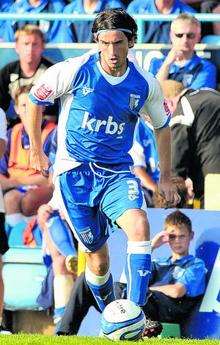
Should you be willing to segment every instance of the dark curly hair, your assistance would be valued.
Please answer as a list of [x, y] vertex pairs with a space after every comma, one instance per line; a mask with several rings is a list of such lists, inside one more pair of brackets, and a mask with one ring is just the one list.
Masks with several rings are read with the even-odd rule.
[[92, 29], [92, 33], [96, 36], [96, 33], [101, 30], [116, 30], [122, 28], [131, 31], [131, 33], [127, 32], [124, 32], [124, 33], [130, 42], [133, 38], [135, 42], [136, 41], [137, 35], [137, 25], [134, 19], [124, 10], [119, 8], [120, 9], [108, 9], [98, 14], [94, 21]]

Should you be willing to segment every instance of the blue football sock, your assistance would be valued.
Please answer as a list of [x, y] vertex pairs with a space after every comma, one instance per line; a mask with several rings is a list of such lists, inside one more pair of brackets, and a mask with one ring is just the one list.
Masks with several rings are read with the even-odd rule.
[[85, 275], [87, 283], [92, 293], [101, 312], [102, 312], [107, 305], [115, 299], [113, 287], [113, 281], [112, 276], [109, 271], [105, 276], [97, 276], [91, 272], [87, 267]]
[[139, 242], [129, 241], [128, 244], [126, 269], [127, 283], [127, 298], [131, 300], [137, 304], [137, 305], [141, 306], [145, 305], [147, 296], [149, 280], [151, 272], [151, 250], [149, 241], [143, 241]]
[[77, 255], [71, 235], [70, 231], [71, 231], [66, 224], [60, 217], [59, 213], [55, 211], [51, 216], [48, 221], [47, 221], [49, 234], [57, 249], [62, 255], [66, 257], [69, 255]]

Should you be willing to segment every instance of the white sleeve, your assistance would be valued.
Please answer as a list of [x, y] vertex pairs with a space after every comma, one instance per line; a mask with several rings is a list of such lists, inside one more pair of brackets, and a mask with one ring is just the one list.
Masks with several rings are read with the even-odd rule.
[[29, 96], [33, 103], [45, 105], [53, 103], [55, 99], [63, 95], [71, 92], [74, 78], [76, 77], [77, 73], [82, 65], [89, 57], [89, 54], [83, 56], [69, 59], [58, 63], [48, 68], [40, 77], [32, 88]]
[[147, 73], [145, 77], [147, 81], [149, 86], [149, 90], [148, 97], [145, 102], [141, 110], [140, 111], [140, 115], [144, 114], [148, 114], [151, 118], [152, 122], [154, 128], [157, 129], [167, 126], [168, 126], [171, 115], [167, 105], [164, 98], [162, 90], [158, 81], [151, 73]]
[[2, 139], [6, 141], [7, 141], [7, 122], [5, 113], [0, 107], [0, 125], [1, 123], [0, 128], [0, 139]]
[[131, 156], [133, 160], [133, 165], [136, 166], [142, 167], [146, 167], [146, 156], [145, 158], [144, 151], [142, 145], [137, 142], [138, 141], [134, 140], [133, 145], [129, 153]]

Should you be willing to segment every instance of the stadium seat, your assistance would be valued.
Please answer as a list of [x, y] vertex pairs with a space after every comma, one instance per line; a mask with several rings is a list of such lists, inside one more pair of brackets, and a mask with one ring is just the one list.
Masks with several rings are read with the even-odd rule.
[[180, 330], [180, 326], [179, 324], [167, 323], [162, 323], [163, 327], [163, 331], [162, 332], [158, 337], [159, 338], [180, 338], [181, 336]]
[[8, 231], [8, 241], [9, 247], [13, 247], [22, 246], [23, 244], [23, 233], [25, 228], [27, 224], [25, 221], [22, 221], [20, 222]]
[[46, 274], [46, 268], [42, 260], [42, 253], [41, 248], [28, 248], [21, 246], [22, 247], [17, 246], [9, 249], [3, 257], [4, 264], [3, 267], [3, 277], [5, 286], [4, 307], [7, 310], [42, 310], [42, 308], [38, 305], [36, 300], [41, 290], [42, 282]]
[[218, 35], [207, 35], [203, 37], [201, 41], [202, 43], [211, 44], [215, 44], [219, 45], [220, 43], [220, 36]]

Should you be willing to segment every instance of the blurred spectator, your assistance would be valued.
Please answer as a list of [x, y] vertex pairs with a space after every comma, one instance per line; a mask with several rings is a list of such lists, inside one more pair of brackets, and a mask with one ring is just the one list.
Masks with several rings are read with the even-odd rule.
[[[203, 1], [201, 5], [201, 12], [208, 13], [220, 14], [220, 6], [219, 1], [215, 0], [210, 0], [212, 1]], [[211, 34], [216, 35], [220, 35], [220, 22], [214, 22], [212, 23], [205, 23], [206, 25], [204, 25], [204, 35], [208, 35]], [[207, 24], [208, 24], [208, 31], [206, 30]]]
[[[6, 212], [6, 221], [9, 227], [13, 227], [27, 216], [28, 217], [37, 213], [37, 210], [40, 205], [49, 201], [51, 197], [53, 188], [51, 184], [49, 183], [48, 178], [37, 172], [29, 164], [30, 147], [29, 138], [26, 131], [26, 109], [30, 87], [22, 86], [15, 95], [15, 100], [16, 110], [21, 120], [21, 123], [19, 123], [12, 128], [8, 130], [7, 135], [8, 140], [6, 150], [4, 155], [0, 162], [0, 183], [4, 192], [4, 200]], [[52, 122], [47, 121], [43, 121], [42, 126], [42, 136], [43, 148], [46, 155], [49, 155], [51, 144], [51, 134], [56, 125]]]
[[11, 6], [14, 2], [13, 0], [0, 0], [0, 12], [7, 12]]
[[[215, 22], [217, 23], [213, 23], [213, 34], [216, 35], [220, 35], [220, 22]], [[219, 4], [213, 9], [212, 13], [220, 14], [220, 4]]]
[[[147, 319], [147, 324], [143, 335], [148, 337], [155, 336], [155, 332], [161, 331], [160, 324], [151, 321], [151, 320], [174, 323], [184, 321], [191, 311], [201, 298], [205, 290], [205, 281], [206, 269], [203, 261], [189, 254], [189, 247], [194, 235], [192, 228], [191, 220], [183, 213], [179, 211], [174, 211], [166, 217], [164, 225], [164, 230], [155, 235], [152, 241], [152, 251], [160, 247], [165, 244], [169, 245], [171, 252], [171, 256], [167, 258], [162, 258], [153, 260], [149, 289], [149, 296], [146, 304], [143, 309]], [[63, 317], [57, 328], [57, 335], [70, 335], [77, 334], [83, 319], [86, 315], [90, 307], [93, 306], [98, 310], [95, 300], [87, 284], [84, 273], [82, 273], [76, 282], [73, 289]], [[126, 285], [124, 281], [120, 283], [116, 283], [116, 298], [126, 298]]]
[[[59, 21], [55, 20], [56, 21], [40, 20], [34, 20], [28, 21], [30, 20], [19, 21], [13, 20], [15, 21], [6, 21], [5, 34], [4, 32], [3, 40], [7, 42], [13, 42], [15, 38], [14, 35], [16, 31], [22, 27], [27, 24], [33, 24], [38, 25], [40, 29], [44, 35], [46, 42], [51, 42], [55, 43], [59, 41], [59, 35], [58, 31]], [[33, 14], [44, 13], [62, 13], [65, 4], [63, 0], [19, 0], [15, 1], [8, 11], [8, 12], [13, 13], [17, 13], [24, 14], [29, 13]]]
[[44, 250], [47, 256], [50, 255], [52, 261], [53, 279], [51, 283], [54, 298], [54, 313], [53, 317], [55, 325], [59, 322], [64, 312], [65, 307], [69, 299], [73, 284], [77, 274], [77, 255], [73, 239], [73, 234], [64, 219], [60, 217], [59, 211], [54, 211], [53, 206], [57, 207], [59, 205], [53, 205], [53, 198], [52, 198], [50, 202], [41, 206], [38, 211], [38, 216], [37, 220], [43, 235]]
[[[16, 117], [13, 107], [9, 108], [12, 100], [14, 100], [15, 94], [21, 86], [33, 84], [35, 81], [52, 63], [42, 56], [44, 49], [44, 37], [40, 29], [34, 25], [27, 25], [15, 32], [15, 49], [19, 57], [19, 60], [9, 63], [0, 70], [0, 107], [6, 112], [8, 109], [8, 117]], [[47, 107], [47, 114], [57, 115], [57, 106]]]
[[[2, 268], [3, 264], [2, 259], [2, 255], [9, 249], [8, 244], [7, 237], [5, 231], [5, 221], [3, 195], [2, 196], [1, 184], [0, 187], [0, 334], [10, 334], [10, 332], [9, 332], [4, 329], [3, 322], [3, 314], [4, 292], [4, 284], [2, 274]], [[6, 131], [7, 126], [5, 113], [4, 113], [2, 109], [0, 109], [0, 124], [1, 122], [0, 131], [0, 159], [3, 155], [6, 147], [7, 138]]]
[[167, 56], [161, 59], [153, 58], [150, 65], [149, 71], [156, 75], [160, 82], [168, 79], [172, 79], [183, 83], [184, 87], [190, 87], [194, 89], [198, 89], [204, 87], [216, 88], [217, 84], [216, 79], [216, 68], [212, 63], [205, 59], [199, 57], [195, 52], [195, 44], [200, 41], [201, 33], [201, 24], [196, 18], [188, 14], [182, 14], [173, 20], [171, 27], [170, 36], [172, 44], [172, 47]]
[[[78, 21], [72, 22], [74, 21], [61, 21], [59, 29], [59, 38], [60, 42], [68, 43], [75, 42], [92, 42], [93, 37], [92, 36], [92, 30], [91, 32], [92, 25], [92, 21], [81, 21], [83, 22]], [[65, 7], [63, 12], [66, 14], [93, 14], [98, 13], [106, 9], [115, 8], [125, 8], [121, 0], [75, 0]]]
[[[190, 13], [195, 13], [195, 10], [189, 6], [185, 4], [179, 0], [151, 0], [153, 1], [145, 0], [133, 0], [128, 7], [127, 11], [130, 15], [139, 14], [178, 14], [187, 12]], [[169, 37], [170, 27], [170, 21], [159, 22], [161, 21], [150, 21], [145, 23], [145, 34], [143, 42], [148, 43], [169, 43], [170, 39]]]
[[[53, 319], [55, 324], [60, 320], [64, 312], [65, 306], [68, 301], [73, 284], [77, 274], [77, 255], [73, 238], [73, 233], [69, 228], [63, 217], [61, 217], [58, 211], [58, 205], [55, 196], [46, 204], [44, 204], [39, 207], [37, 221], [43, 236], [43, 249], [44, 261], [48, 269], [48, 277], [50, 277], [51, 267], [53, 272], [52, 282], [48, 279], [48, 284], [51, 283], [53, 289], [47, 289], [49, 291], [53, 292], [53, 296], [48, 300], [52, 300], [52, 305], [47, 305], [48, 301], [45, 300], [44, 292], [43, 290], [38, 299], [38, 303], [45, 308], [45, 301], [47, 306], [46, 308], [54, 307]], [[52, 134], [52, 147], [48, 157], [51, 164], [54, 164], [57, 145], [57, 130], [55, 129]], [[52, 176], [52, 169], [49, 170]], [[49, 255], [50, 260], [47, 259]]]
[[205, 0], [182, 0], [183, 2], [189, 5], [194, 8], [197, 12], [200, 12], [201, 10], [201, 6], [204, 1]]
[[125, 10], [131, 2], [133, 0], [122, 0], [122, 3], [124, 4]]
[[177, 176], [182, 176], [185, 180], [188, 176], [192, 181], [195, 198], [200, 200], [202, 208], [203, 207], [204, 191], [204, 179], [207, 174], [212, 173], [220, 173], [220, 93], [214, 90], [208, 89], [201, 89], [196, 91], [184, 88], [182, 84], [169, 79], [161, 84], [170, 109], [173, 114], [170, 124], [172, 137], [172, 165], [173, 173]]
[[[7, 11], [11, 8], [10, 7], [13, 3], [13, 1], [4, 0], [0, 0], [0, 12], [9, 12]], [[3, 41], [4, 41], [5, 30], [7, 30], [7, 28], [5, 24], [5, 21], [0, 21], [0, 42]]]

